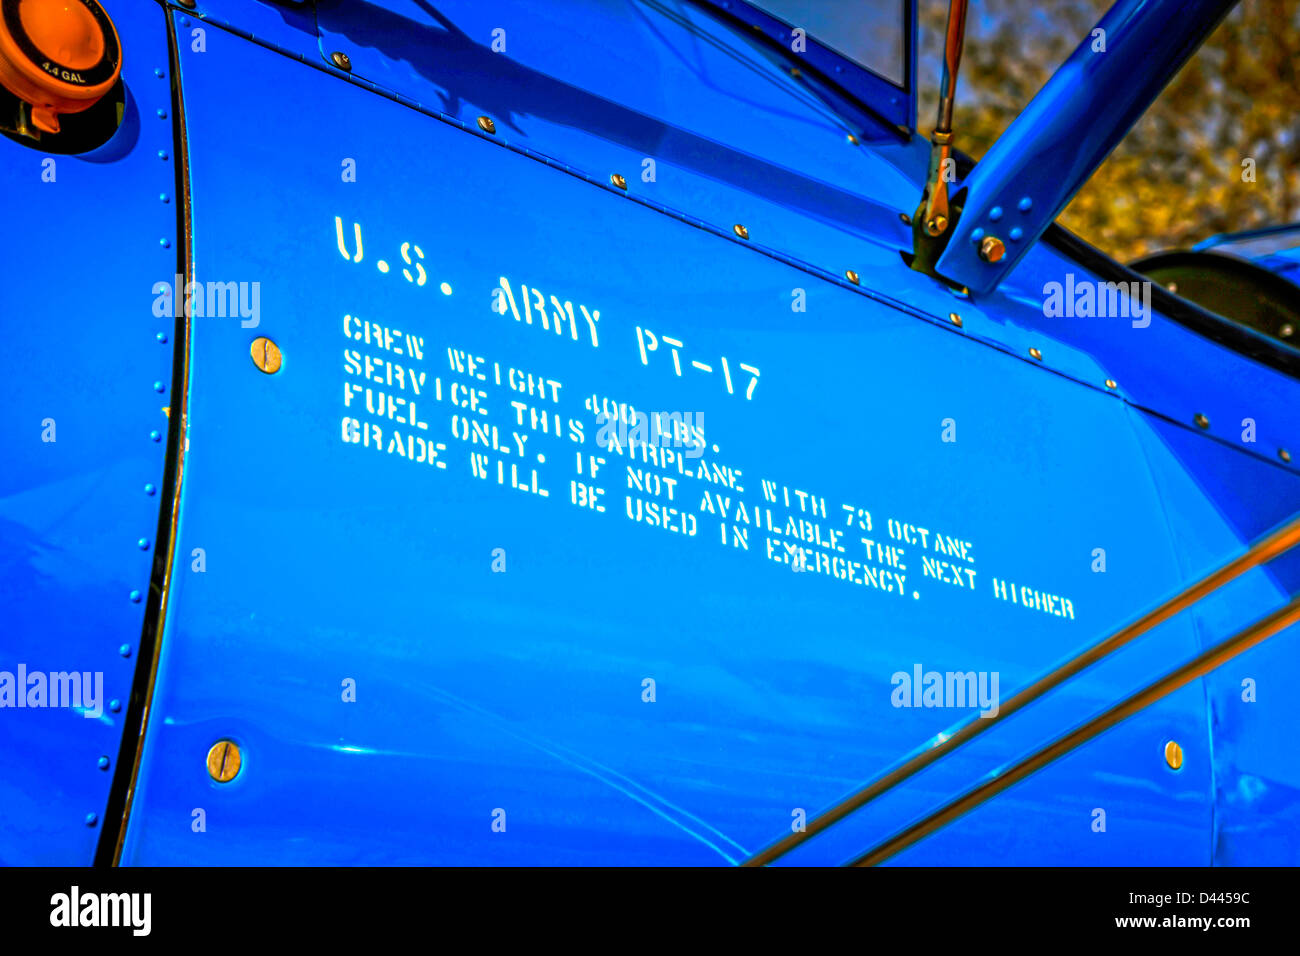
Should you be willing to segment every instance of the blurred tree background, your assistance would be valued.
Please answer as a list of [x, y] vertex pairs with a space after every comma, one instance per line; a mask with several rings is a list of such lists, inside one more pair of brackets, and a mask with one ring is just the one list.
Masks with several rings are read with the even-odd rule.
[[[1210, 235], [1300, 220], [1300, 0], [1241, 0], [1063, 212], [1060, 223], [1123, 263], [1162, 249], [1185, 248]], [[957, 90], [954, 124], [957, 148], [978, 159], [1074, 48], [1088, 35], [1110, 4], [1108, 0], [971, 0]], [[921, 39], [919, 127], [928, 138], [934, 124], [948, 0], [918, 0]], [[1254, 182], [1243, 181], [1243, 159], [1254, 159]]]

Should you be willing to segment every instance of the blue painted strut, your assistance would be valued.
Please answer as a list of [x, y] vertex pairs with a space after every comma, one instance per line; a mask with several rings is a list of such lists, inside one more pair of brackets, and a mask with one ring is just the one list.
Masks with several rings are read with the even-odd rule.
[[[1195, 50], [1235, 4], [1237, 0], [1118, 0], [973, 169], [959, 190], [965, 192], [963, 211], [936, 270], [979, 295], [994, 290], [1099, 166]], [[994, 264], [980, 255], [980, 243], [989, 235], [1002, 240], [1006, 254]]]

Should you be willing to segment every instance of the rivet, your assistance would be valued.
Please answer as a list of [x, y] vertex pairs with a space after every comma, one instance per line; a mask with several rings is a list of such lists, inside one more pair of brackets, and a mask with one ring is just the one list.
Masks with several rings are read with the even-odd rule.
[[1026, 195], [1019, 200], [1018, 207], [1021, 212], [1028, 212], [1032, 207], [1032, 199]]
[[1117, 388], [1117, 383], [1111, 379], [1107, 379], [1105, 382], [1105, 386], [1109, 389], [1113, 389]]
[[165, 392], [165, 385], [160, 381], [156, 381], [153, 386], [154, 390], [159, 393]]
[[741, 224], [737, 224], [733, 226], [733, 230], [737, 236], [743, 239], [748, 239], [749, 236], [748, 228]]
[[120, 712], [121, 708], [121, 703], [119, 699], [114, 699], [109, 702], [109, 707], [110, 711], [115, 713]]
[[156, 114], [159, 119], [165, 119], [167, 115], [165, 109], [157, 109]]
[[164, 237], [165, 238], [160, 238], [159, 243], [161, 247], [165, 249], [170, 248], [170, 240]]
[[939, 215], [926, 222], [926, 232], [932, 236], [937, 236], [947, 229], [948, 221], [945, 216]]
[[165, 344], [168, 340], [167, 334], [163, 332], [160, 332], [156, 334], [157, 341], [161, 344]]
[[490, 134], [495, 134], [496, 130], [495, 123], [490, 117], [484, 116], [479, 116], [477, 119], [477, 123], [481, 130]]
[[625, 178], [621, 174], [615, 173], [610, 176], [611, 184], [620, 189], [625, 190], [627, 189], [627, 183]]
[[139, 603], [142, 598], [141, 592], [138, 590], [132, 590], [129, 595], [129, 598], [132, 603]]
[[960, 315], [954, 312], [950, 312], [949, 318], [952, 323], [959, 328], [963, 326], [963, 321]]
[[789, 75], [794, 78], [799, 78], [801, 75], [801, 71], [795, 67], [790, 67], [789, 70]]
[[128, 644], [122, 644], [119, 648], [119, 654], [124, 658], [129, 658], [131, 654], [131, 646]]
[[1289, 463], [1292, 457], [1290, 452], [1285, 448], [1279, 448], [1278, 453], [1281, 460]]
[[1176, 293], [1178, 288], [1176, 282], [1171, 282], [1166, 285], [1167, 290], [1172, 293]]
[[1042, 354], [1040, 350], [1036, 348], [1032, 347], [1029, 350], [1030, 356], [1036, 360], [1042, 360]]
[[1292, 324], [1288, 323], [1282, 326], [1279, 331], [1279, 337], [1284, 338], [1291, 338], [1295, 333], [1295, 328]]
[[906, 225], [911, 225], [911, 220], [909, 215], [905, 213], [899, 213], [899, 218], [902, 223]]
[[165, 204], [170, 203], [170, 197], [165, 193], [161, 193], [159, 196], [160, 201]]
[[985, 233], [984, 229], [980, 227], [976, 227], [971, 233], [970, 237], [972, 241], [977, 243], [984, 238]]
[[858, 145], [859, 141], [857, 137], [853, 133], [847, 134], [847, 139], [849, 143], [854, 145]]
[[106, 756], [101, 756], [97, 762], [99, 769], [106, 770], [110, 767], [110, 759]]
[[159, 159], [164, 161], [168, 159], [168, 154], [166, 150], [160, 150], [156, 153]]
[[151, 483], [149, 483], [144, 486], [144, 491], [146, 495], [153, 496], [156, 491], [155, 486]]
[[163, 68], [155, 68], [154, 73], [156, 77], [161, 78], [165, 75]]
[[150, 439], [155, 442], [161, 442], [161, 433], [155, 429], [150, 432]]
[[998, 221], [1002, 218], [1003, 212], [1002, 208], [999, 206], [994, 206], [989, 212], [989, 219], [994, 222]]
[[1198, 412], [1194, 417], [1194, 421], [1196, 425], [1203, 429], [1208, 429], [1210, 425], [1208, 417]]
[[1023, 230], [1018, 226], [1012, 228], [1009, 232], [1010, 239], [1014, 241], [1019, 241], [1023, 235]]
[[846, 279], [855, 285], [859, 285], [859, 274], [852, 270], [846, 270], [845, 275]]
[[85, 815], [85, 825], [93, 827], [97, 822], [97, 815], [92, 812]]
[[1002, 241], [998, 238], [994, 236], [987, 236], [980, 242], [979, 253], [982, 259], [989, 263], [995, 263], [1001, 260], [1005, 253], [1005, 247]]
[[233, 741], [223, 739], [214, 744], [210, 749], [207, 755], [207, 768], [210, 775], [214, 780], [224, 783], [232, 780], [239, 772], [241, 765], [241, 754], [239, 746]]
[[141, 550], [147, 550], [149, 547], [149, 543], [148, 539], [144, 538], [139, 538], [137, 544], [138, 548]]
[[350, 59], [347, 54], [340, 51], [331, 52], [331, 61], [339, 69], [350, 72], [351, 68]]
[[1171, 769], [1176, 770], [1180, 769], [1183, 763], [1183, 753], [1182, 749], [1178, 743], [1171, 740], [1166, 743], [1164, 750], [1164, 755], [1166, 763]]
[[282, 355], [277, 345], [267, 337], [258, 337], [250, 344], [250, 354], [256, 366], [267, 374], [274, 374], [280, 369], [282, 362]]

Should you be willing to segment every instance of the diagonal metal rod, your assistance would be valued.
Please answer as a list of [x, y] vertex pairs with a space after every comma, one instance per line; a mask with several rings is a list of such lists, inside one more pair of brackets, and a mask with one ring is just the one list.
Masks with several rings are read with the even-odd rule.
[[1245, 552], [1191, 585], [1175, 596], [1016, 693], [1001, 705], [997, 714], [988, 718], [974, 717], [947, 737], [937, 737], [923, 749], [880, 777], [809, 821], [804, 831], [788, 835], [743, 862], [741, 866], [763, 866], [779, 858], [1024, 707], [1093, 664], [1161, 624], [1204, 597], [1248, 571], [1268, 562], [1300, 542], [1300, 515], [1252, 544]]
[[950, 218], [948, 181], [945, 175], [951, 155], [953, 134], [952, 123], [958, 73], [964, 40], [964, 30], [967, 11], [967, 0], [950, 0], [937, 121], [931, 137], [931, 153], [923, 205], [916, 215], [917, 224], [930, 239], [940, 236], [948, 227]]
[[1288, 603], [1231, 637], [1208, 649], [1187, 663], [1059, 738], [1013, 766], [940, 808], [847, 864], [851, 866], [874, 866], [898, 853], [1107, 730], [1300, 620], [1300, 594]]

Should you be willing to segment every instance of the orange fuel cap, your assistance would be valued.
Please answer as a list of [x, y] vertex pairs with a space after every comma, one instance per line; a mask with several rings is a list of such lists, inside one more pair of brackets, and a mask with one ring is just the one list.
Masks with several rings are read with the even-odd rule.
[[32, 107], [32, 124], [49, 133], [59, 132], [58, 114], [78, 113], [89, 108], [115, 85], [121, 70], [120, 42], [111, 20], [97, 0], [0, 0], [0, 83]]

